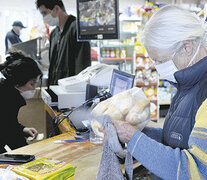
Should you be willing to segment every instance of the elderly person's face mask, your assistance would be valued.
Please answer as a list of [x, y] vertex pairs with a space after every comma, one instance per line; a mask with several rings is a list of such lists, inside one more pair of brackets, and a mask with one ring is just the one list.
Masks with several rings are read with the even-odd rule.
[[[173, 61], [174, 55], [175, 57], [176, 52], [175, 52], [172, 57], [171, 60], [168, 61], [160, 64], [155, 65], [155, 67], [158, 72], [158, 73], [160, 76], [162, 78], [175, 83], [177, 82], [174, 76], [174, 73], [178, 71], [178, 69], [175, 65]], [[200, 42], [194, 55], [191, 60], [187, 66], [188, 67], [190, 66], [195, 59], [197, 55], [200, 48], [201, 42]]]

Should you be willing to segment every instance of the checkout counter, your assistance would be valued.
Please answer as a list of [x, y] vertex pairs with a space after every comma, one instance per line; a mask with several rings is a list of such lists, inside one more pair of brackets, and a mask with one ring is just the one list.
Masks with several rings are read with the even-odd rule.
[[[77, 167], [74, 178], [76, 180], [84, 179], [85, 180], [95, 180], [98, 170], [102, 154], [102, 144], [92, 144], [89, 140], [81, 142], [75, 142], [68, 144], [62, 142], [56, 143], [56, 141], [61, 140], [70, 140], [74, 139], [74, 133], [77, 131], [69, 125], [67, 118], [66, 120], [65, 118], [59, 126], [61, 134], [53, 137], [52, 138], [48, 138], [42, 141], [34, 143], [18, 149], [14, 150], [8, 153], [15, 154], [30, 154], [35, 155], [36, 159], [44, 157], [52, 158], [58, 160], [68, 163], [72, 164], [73, 167]], [[60, 113], [54, 106], [50, 106], [48, 99], [46, 99], [50, 96], [45, 96], [45, 100], [44, 106], [46, 113], [46, 118], [47, 134], [48, 136], [54, 130], [53, 121], [56, 116]], [[134, 171], [134, 177], [139, 176], [140, 169], [142, 168], [138, 162], [135, 160], [133, 165]], [[124, 174], [124, 165], [121, 165], [123, 172]], [[0, 165], [1, 167], [4, 166], [6, 167], [8, 165]], [[44, 94], [43, 97], [44, 99]]]

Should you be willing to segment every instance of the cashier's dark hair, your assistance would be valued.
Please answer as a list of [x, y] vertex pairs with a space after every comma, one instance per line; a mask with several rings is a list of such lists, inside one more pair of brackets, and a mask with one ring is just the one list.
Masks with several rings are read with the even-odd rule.
[[38, 10], [40, 6], [44, 5], [46, 9], [47, 8], [51, 10], [53, 10], [56, 4], [57, 5], [65, 12], [66, 12], [64, 5], [62, 1], [63, 0], [36, 0], [36, 6]]
[[15, 86], [17, 85], [22, 86], [26, 84], [29, 81], [33, 79], [35, 79], [39, 76], [42, 77], [42, 73], [36, 62], [31, 58], [26, 56], [19, 52], [11, 52], [7, 57], [5, 62], [2, 64], [0, 64], [0, 70], [6, 79], [6, 81], [10, 84]]

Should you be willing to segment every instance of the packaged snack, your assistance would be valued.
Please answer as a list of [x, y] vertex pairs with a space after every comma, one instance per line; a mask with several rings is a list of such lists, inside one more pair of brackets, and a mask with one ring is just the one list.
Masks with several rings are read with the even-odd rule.
[[145, 94], [148, 98], [152, 100], [153, 98], [154, 100], [154, 96], [155, 92], [153, 88], [148, 88], [145, 92]]
[[156, 71], [152, 71], [151, 73], [150, 82], [157, 82], [158, 80], [158, 73]]
[[147, 70], [143, 70], [144, 76], [144, 81], [146, 82], [150, 82], [151, 76], [151, 70], [149, 69]]
[[144, 62], [142, 57], [137, 57], [136, 63], [136, 67], [143, 67], [144, 66]]
[[143, 83], [144, 81], [144, 75], [142, 71], [143, 70], [137, 70], [136, 75], [136, 82]]

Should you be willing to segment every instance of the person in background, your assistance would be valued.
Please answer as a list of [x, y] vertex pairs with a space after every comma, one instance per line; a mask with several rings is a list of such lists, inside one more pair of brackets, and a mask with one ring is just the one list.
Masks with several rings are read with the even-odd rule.
[[12, 52], [6, 59], [5, 63], [0, 64], [0, 71], [3, 77], [0, 80], [0, 112], [1, 116], [0, 121], [1, 121], [0, 132], [0, 153], [4, 153], [6, 144], [11, 150], [27, 145], [25, 137], [29, 136], [36, 137], [38, 133], [36, 129], [24, 126], [18, 122], [18, 115], [19, 109], [26, 104], [25, 98], [26, 99], [32, 98], [34, 95], [36, 86], [38, 82], [41, 78], [42, 74], [36, 62], [32, 59], [23, 55], [23, 54], [16, 52]]
[[147, 127], [141, 132], [126, 122], [117, 121], [113, 122], [121, 142], [127, 143], [127, 149], [130, 154], [146, 168], [156, 176], [163, 179], [207, 179], [207, 116], [205, 118], [207, 90], [207, 47], [206, 30], [204, 25], [197, 16], [188, 11], [173, 5], [167, 5], [158, 10], [150, 19], [145, 26], [142, 36], [144, 45], [158, 72], [162, 78], [167, 80], [177, 87], [177, 92], [172, 100], [169, 111], [166, 117], [163, 128], [159, 128]]
[[12, 30], [7, 33], [5, 38], [5, 42], [6, 54], [7, 52], [11, 47], [12, 43], [13, 44], [21, 43], [22, 42], [19, 36], [20, 36], [20, 31], [21, 33], [22, 28], [26, 28], [22, 23], [21, 21], [14, 21], [12, 26], [13, 26]]
[[56, 28], [51, 32], [50, 37], [49, 60], [50, 62], [48, 78], [48, 87], [51, 85], [56, 85], [59, 79], [67, 77], [76, 75], [80, 72], [87, 67], [91, 65], [91, 51], [89, 42], [77, 42], [76, 22], [76, 18], [72, 15], [67, 14], [62, 0], [37, 0], [36, 5], [43, 17], [44, 22], [51, 26], [56, 26]]

